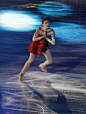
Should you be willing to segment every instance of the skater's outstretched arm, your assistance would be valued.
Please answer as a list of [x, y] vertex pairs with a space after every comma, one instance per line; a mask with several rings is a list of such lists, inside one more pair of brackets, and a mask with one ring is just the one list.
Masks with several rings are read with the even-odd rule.
[[37, 41], [42, 39], [43, 37], [44, 39], [44, 35], [41, 36], [37, 38], [37, 36], [40, 31], [40, 27], [39, 26], [33, 36], [32, 41]]

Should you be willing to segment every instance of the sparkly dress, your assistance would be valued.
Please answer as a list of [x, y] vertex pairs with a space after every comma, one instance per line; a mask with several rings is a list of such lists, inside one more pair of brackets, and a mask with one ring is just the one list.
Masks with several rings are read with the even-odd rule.
[[[42, 39], [37, 41], [33, 41], [28, 48], [29, 48], [28, 52], [29, 51], [35, 55], [37, 56], [41, 56], [40, 55], [41, 52], [45, 52], [49, 47], [48, 45], [48, 41], [44, 38]], [[37, 38], [41, 36], [39, 33], [37, 36]]]
[[[45, 52], [49, 47], [48, 45], [48, 41], [44, 38], [42, 38], [42, 39], [37, 41], [33, 41], [29, 46], [28, 48], [29, 48], [28, 52], [29, 51], [35, 55], [37, 56], [41, 56], [40, 55], [41, 52]], [[55, 38], [55, 34], [53, 30], [54, 29], [48, 28], [46, 32], [47, 39], [48, 38], [51, 36], [52, 39]], [[35, 33], [35, 35], [37, 38], [43, 36], [44, 31], [41, 29], [41, 27], [39, 27], [39, 28]], [[38, 32], [37, 33], [37, 31], [38, 31]], [[53, 33], [52, 34], [52, 32], [53, 32]]]

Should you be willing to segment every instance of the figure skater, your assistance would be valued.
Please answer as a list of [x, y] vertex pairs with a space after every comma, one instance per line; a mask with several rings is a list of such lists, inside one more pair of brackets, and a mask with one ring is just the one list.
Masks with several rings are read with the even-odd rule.
[[[30, 54], [29, 58], [26, 62], [24, 66], [19, 75], [20, 80], [24, 75], [26, 71], [26, 70], [34, 60], [35, 56], [36, 54], [36, 56], [40, 56], [41, 51], [42, 52], [46, 59], [46, 61], [45, 62], [40, 64], [38, 67], [45, 72], [47, 72], [46, 65], [53, 63], [52, 62], [52, 56], [49, 49], [48, 42], [52, 44], [53, 45], [55, 45], [55, 34], [53, 29], [49, 28], [50, 23], [49, 22], [48, 18], [43, 18], [42, 21], [42, 25], [44, 26], [38, 27], [33, 36], [32, 41], [32, 42], [28, 48], [29, 48]], [[48, 38], [51, 36], [51, 39]]]

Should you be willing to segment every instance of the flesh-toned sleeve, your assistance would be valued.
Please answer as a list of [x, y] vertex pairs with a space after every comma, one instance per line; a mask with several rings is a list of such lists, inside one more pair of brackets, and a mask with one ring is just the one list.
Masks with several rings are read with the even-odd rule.
[[55, 33], [53, 29], [52, 28], [49, 32], [49, 34], [51, 37], [51, 39], [50, 39], [46, 37], [46, 40], [53, 45], [55, 45]]
[[40, 29], [40, 27], [38, 27], [35, 32], [33, 36], [33, 38], [36, 38]]
[[42, 39], [43, 38], [45, 37], [43, 36], [41, 36], [37, 38], [37, 36], [40, 30], [40, 27], [38, 27], [33, 36], [32, 41], [37, 41]]
[[55, 33], [53, 29], [51, 32], [51, 38], [54, 39], [55, 39]]

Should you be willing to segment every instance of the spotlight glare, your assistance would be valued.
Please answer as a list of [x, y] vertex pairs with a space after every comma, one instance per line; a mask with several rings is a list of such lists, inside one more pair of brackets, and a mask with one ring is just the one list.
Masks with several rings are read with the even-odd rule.
[[53, 28], [55, 32], [55, 36], [61, 41], [64, 41], [69, 42], [75, 44], [86, 43], [86, 28], [85, 30], [86, 26], [84, 25], [82, 25], [71, 23], [55, 22], [53, 23], [51, 23], [51, 28]]
[[38, 6], [38, 10], [43, 14], [55, 17], [65, 16], [71, 14], [73, 10], [71, 6], [61, 3], [55, 2], [45, 2], [43, 3]]
[[37, 26], [41, 25], [41, 21], [40, 17], [30, 12], [16, 11], [6, 11], [8, 12], [4, 11], [0, 13], [0, 23], [1, 29], [9, 30], [14, 31], [31, 31], [33, 28], [34, 30], [38, 27]]

